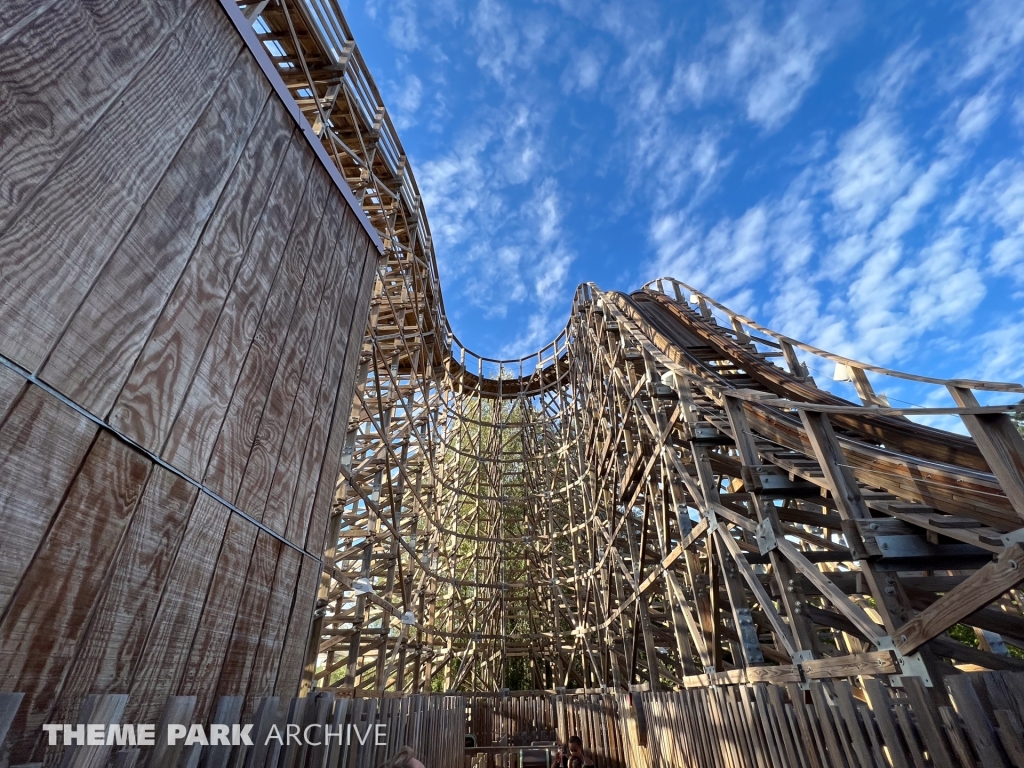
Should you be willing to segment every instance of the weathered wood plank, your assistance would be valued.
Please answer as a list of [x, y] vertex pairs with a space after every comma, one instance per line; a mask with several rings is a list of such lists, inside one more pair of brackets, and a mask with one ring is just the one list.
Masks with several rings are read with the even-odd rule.
[[128, 722], [155, 722], [165, 699], [176, 689], [189, 653], [189, 647], [203, 611], [203, 600], [199, 598], [206, 595], [225, 533], [230, 511], [205, 493], [200, 492], [192, 509], [185, 532], [160, 598], [160, 603], [132, 680], [126, 718]]
[[[106, 694], [104, 695], [91, 695], [83, 703], [78, 717], [69, 716], [68, 722], [96, 724], [106, 725], [120, 723], [128, 698], [126, 694]], [[98, 745], [79, 744], [65, 748], [60, 765], [64, 768], [103, 768], [113, 745], [102, 744]]]
[[168, 300], [111, 413], [110, 424], [134, 440], [157, 453], [161, 450], [223, 309], [275, 187], [283, 162], [288, 160], [293, 128], [287, 115], [273, 99], [266, 104], [210, 220], [178, 283]]
[[358, 366], [357, 353], [362, 344], [366, 305], [360, 299], [370, 295], [372, 285], [363, 279], [365, 274], [374, 272], [375, 261], [368, 255], [365, 235], [357, 228], [353, 237], [356, 244], [351, 246], [346, 284], [329, 349], [330, 362], [320, 387], [305, 449], [299, 469], [288, 522], [287, 535], [289, 540], [306, 542], [308, 552], [323, 552], [322, 533], [326, 524], [329, 505], [317, 491], [321, 473], [325, 470], [336, 478], [339, 472], [340, 455]]
[[165, 460], [194, 477], [200, 478], [204, 475], [248, 352], [257, 332], [272, 287], [277, 279], [285, 244], [293, 227], [312, 166], [312, 156], [303, 145], [304, 139], [295, 133], [270, 197], [273, 202], [265, 210], [206, 347], [161, 454]]
[[245, 695], [256, 651], [258, 647], [275, 573], [283, 545], [265, 532], [259, 530], [249, 563], [243, 592], [239, 600], [238, 609], [218, 683], [218, 691], [223, 695]]
[[[327, 447], [323, 429], [317, 431], [314, 416], [326, 378], [345, 356], [332, 347], [332, 341], [343, 318], [339, 317], [354, 256], [349, 249], [355, 222], [345, 210], [341, 224], [332, 244], [331, 263], [324, 292], [313, 324], [311, 341], [288, 419], [270, 487], [263, 519], [263, 523], [285, 535], [289, 534], [289, 518], [301, 479], [301, 467], [307, 451], [318, 451], [322, 456]], [[305, 541], [304, 527], [297, 532], [299, 542]], [[338, 210], [343, 211], [338, 200]]]
[[962, 717], [967, 726], [966, 730], [971, 743], [985, 768], [1006, 768], [998, 737], [985, 712], [969, 676], [961, 675], [951, 675], [945, 681], [957, 713]]
[[[122, 3], [115, 0], [85, 3], [73, 0], [46, 3], [6, 0], [0, 6], [0, 98], [6, 107], [0, 115], [0, 231], [28, 204], [32, 194], [74, 149], [74, 145], [104, 113], [178, 23], [191, 1]], [[17, 33], [8, 37], [7, 31], [20, 23]]]
[[211, 216], [269, 93], [269, 85], [247, 51], [238, 55], [217, 90], [217, 98], [208, 104], [120, 243], [103, 266], [43, 368], [41, 377], [91, 412], [107, 416]]
[[818, 659], [801, 662], [800, 667], [808, 679], [841, 678], [864, 675], [896, 674], [898, 670], [889, 651], [882, 651], [831, 658]]
[[322, 568], [322, 563], [306, 555], [302, 562], [284, 645], [278, 670], [274, 692], [275, 696], [287, 696], [297, 693], [309, 640], [313, 609]]
[[177, 476], [158, 467], [154, 467], [127, 531], [123, 544], [110, 572], [106, 588], [87, 631], [76, 649], [74, 660], [62, 685], [54, 696], [57, 706], [52, 716], [52, 722], [70, 722], [81, 701], [88, 693], [127, 690], [158, 606], [159, 599], [197, 494], [196, 488]]
[[1024, 741], [1022, 741], [1022, 725], [1016, 716], [1012, 711], [998, 709], [994, 712], [998, 725], [998, 735], [1003, 747], [1015, 768], [1024, 768]]
[[245, 580], [245, 575], [254, 548], [257, 529], [251, 522], [236, 514], [231, 514], [197, 630], [193, 638], [181, 682], [177, 690], [178, 695], [195, 696], [197, 713], [205, 713], [214, 699], [220, 674], [235, 621]]
[[0, 351], [32, 372], [40, 367], [102, 267], [150, 195], [239, 50], [237, 33], [218, 6], [198, 2], [185, 20], [149, 63], [33, 198], [33, 203], [0, 237], [0, 269], [6, 289], [0, 297]]
[[[327, 282], [333, 262], [331, 257], [341, 221], [341, 209], [335, 205], [327, 205], [312, 245], [309, 266], [297, 297], [293, 317], [274, 369], [238, 492], [237, 503], [273, 530], [283, 533], [287, 523], [287, 510], [277, 506], [271, 519], [266, 517], [266, 506], [275, 478], [275, 470], [289, 441], [289, 428], [294, 429], [292, 440], [298, 439], [299, 426], [290, 423], [300, 392], [304, 367], [317, 365], [317, 352], [312, 346], [316, 339], [315, 326], [319, 308], [333, 287]], [[281, 492], [290, 498], [295, 476], [292, 472]], [[294, 453], [302, 450], [291, 444], [290, 449]], [[334, 202], [333, 196], [328, 195], [328, 201]]]
[[934, 764], [938, 768], [953, 768], [953, 761], [940, 724], [940, 717], [923, 684], [918, 677], [903, 676], [902, 681], [906, 692], [910, 700], [917, 721], [919, 732]]
[[912, 653], [925, 643], [1015, 586], [1024, 579], [1024, 548], [1019, 544], [1014, 544], [1006, 549], [997, 559], [977, 571], [923, 611], [897, 629], [893, 636], [897, 649], [904, 654]]
[[[195, 703], [194, 697], [168, 697], [161, 713], [157, 729], [158, 733], [166, 733], [168, 724], [188, 724], [193, 722]], [[184, 747], [183, 742], [179, 740], [176, 744], [169, 744], [166, 739], [160, 739], [150, 752], [146, 768], [176, 768], [182, 751]]]
[[237, 382], [205, 476], [205, 482], [223, 497], [233, 501], [237, 498], [245, 470], [285, 340], [293, 321], [298, 295], [309, 265], [314, 238], [323, 215], [327, 194], [327, 176], [321, 168], [314, 166], [305, 198], [300, 205], [299, 214], [292, 229], [279, 272]]
[[26, 381], [20, 375], [5, 367], [0, 366], [0, 427], [1, 429], [9, 410], [16, 400], [18, 396], [26, 386]]
[[4, 744], [10, 727], [14, 720], [24, 697], [24, 693], [0, 693], [0, 745]]
[[0, 610], [6, 607], [16, 587], [33, 556], [62, 498], [78, 471], [96, 433], [94, 425], [37, 387], [30, 387], [0, 427], [0, 465], [3, 469], [4, 482], [0, 484], [0, 529], [5, 533], [0, 538]]
[[[1024, 516], [1024, 439], [1008, 414], [986, 414], [972, 415], [964, 414], [961, 418], [999, 483], [1002, 490], [1018, 515], [1018, 524]], [[974, 393], [967, 388], [949, 385], [948, 390], [959, 407], [966, 408], [975, 408], [980, 405]]]
[[890, 698], [880, 683], [876, 679], [866, 678], [864, 682], [864, 689], [871, 707], [874, 719], [877, 723], [894, 768], [909, 768], [909, 764], [904, 751], [904, 746], [899, 737], [890, 707]]
[[310, 519], [306, 536], [306, 550], [312, 552], [323, 552], [325, 545], [326, 528], [341, 466], [342, 453], [357, 375], [359, 368], [357, 362], [361, 347], [376, 270], [375, 249], [368, 245], [357, 294], [358, 298], [349, 328], [342, 374], [335, 399], [327, 450], [321, 459], [315, 461], [321, 463], [312, 502], [309, 507], [302, 497], [295, 503], [296, 514], [310, 514]]
[[151, 462], [107, 432], [100, 432], [51, 527], [16, 590], [0, 627], [0, 688], [27, 694], [19, 718], [21, 739], [15, 746], [11, 761], [24, 762], [53, 706], [53, 692], [59, 687], [105, 585], [109, 568], [150, 473]]
[[286, 645], [289, 619], [296, 597], [302, 555], [290, 547], [282, 547], [258, 643], [247, 687], [247, 711], [254, 711], [256, 699], [273, 695], [283, 651]]
[[[218, 700], [215, 713], [211, 719], [212, 724], [234, 725], [241, 722], [241, 711], [243, 700], [241, 696], [223, 696]], [[206, 756], [205, 768], [226, 768], [232, 749], [231, 745], [211, 745]]]

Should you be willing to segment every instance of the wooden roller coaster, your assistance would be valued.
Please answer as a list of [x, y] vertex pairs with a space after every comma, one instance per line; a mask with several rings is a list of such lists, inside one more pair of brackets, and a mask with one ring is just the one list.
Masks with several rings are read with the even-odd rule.
[[[0, 766], [192, 768], [370, 768], [411, 745], [435, 768], [491, 759], [548, 766], [547, 742], [581, 732], [601, 768], [658, 768], [686, 764], [764, 768], [1024, 766], [1024, 446], [1020, 384], [918, 377], [829, 353], [767, 329], [669, 276], [628, 295], [581, 284], [562, 333], [535, 354], [503, 361], [468, 351], [448, 325], [427, 216], [403, 146], [336, 0], [20, 0], [0, 6], [0, 546]], [[313, 729], [386, 723], [394, 739], [386, 744], [160, 745], [147, 750], [49, 740], [43, 726], [59, 723], [111, 726], [124, 722]], [[938, 388], [947, 407], [894, 407], [883, 392], [888, 380]], [[921, 425], [920, 417], [944, 417], [965, 435]]]
[[[796, 680], [865, 674], [914, 675], [929, 684], [958, 669], [1024, 670], [1024, 614], [1015, 589], [1024, 570], [1024, 445], [1011, 416], [1019, 405], [981, 406], [973, 392], [1022, 393], [1021, 385], [915, 377], [832, 355], [761, 327], [675, 279], [658, 280], [629, 296], [581, 285], [564, 332], [536, 354], [508, 361], [481, 357], [464, 348], [447, 325], [426, 217], [409, 163], [339, 9], [326, 3], [251, 5], [249, 15], [280, 72], [384, 239], [335, 503], [306, 684], [352, 693], [579, 688], [661, 690], [727, 680]], [[952, 400], [948, 408], [895, 408], [871, 385], [886, 376], [947, 388]], [[854, 404], [816, 386], [805, 362], [809, 356], [838, 367], [862, 401]], [[920, 426], [907, 415], [959, 415], [971, 437]]]

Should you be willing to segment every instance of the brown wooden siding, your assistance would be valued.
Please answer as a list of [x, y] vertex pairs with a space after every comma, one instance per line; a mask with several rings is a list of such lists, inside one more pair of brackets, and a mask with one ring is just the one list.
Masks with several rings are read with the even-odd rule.
[[325, 165], [216, 0], [58, 0], [5, 6], [0, 37], [0, 424], [0, 690], [26, 693], [16, 724], [13, 763], [43, 760], [41, 723], [74, 721], [86, 694], [129, 693], [126, 722], [155, 722], [168, 695], [197, 696], [196, 722], [203, 721], [220, 695], [244, 695], [247, 713], [258, 696], [296, 694], [319, 580], [326, 522], [340, 460], [377, 251], [366, 225]]

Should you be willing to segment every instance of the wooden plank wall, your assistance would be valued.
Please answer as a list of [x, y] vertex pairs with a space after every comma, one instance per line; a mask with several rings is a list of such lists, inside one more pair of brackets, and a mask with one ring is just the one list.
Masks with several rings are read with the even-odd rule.
[[246, 715], [266, 696], [290, 698], [297, 690], [318, 580], [327, 519], [350, 405], [377, 254], [371, 237], [216, 0], [53, 0], [4, 6], [0, 28], [0, 413], [0, 691], [25, 693], [14, 727], [13, 763], [42, 761], [41, 723], [72, 721], [88, 694], [129, 693], [125, 722], [156, 722], [167, 696], [196, 696], [195, 722], [204, 722], [219, 695], [243, 696]]
[[993, 672], [952, 675], [944, 679], [945, 691], [926, 689], [917, 678], [905, 678], [905, 688], [890, 688], [873, 678], [862, 678], [859, 688], [844, 680], [808, 682], [806, 691], [797, 683], [778, 686], [765, 683], [686, 689], [677, 692], [633, 694], [640, 701], [623, 721], [623, 732], [630, 735], [629, 768], [667, 768], [682, 765], [698, 765], [713, 768], [786, 768], [799, 765], [814, 768], [1024, 768], [1024, 673]]

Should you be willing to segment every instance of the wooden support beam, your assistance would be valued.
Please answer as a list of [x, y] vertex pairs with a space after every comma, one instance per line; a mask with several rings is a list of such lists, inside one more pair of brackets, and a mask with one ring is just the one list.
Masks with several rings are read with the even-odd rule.
[[967, 616], [1003, 594], [1024, 580], [1024, 547], [1015, 543], [993, 562], [985, 566], [905, 624], [898, 628], [894, 634], [895, 647], [903, 654], [911, 654], [929, 640], [944, 632]]

